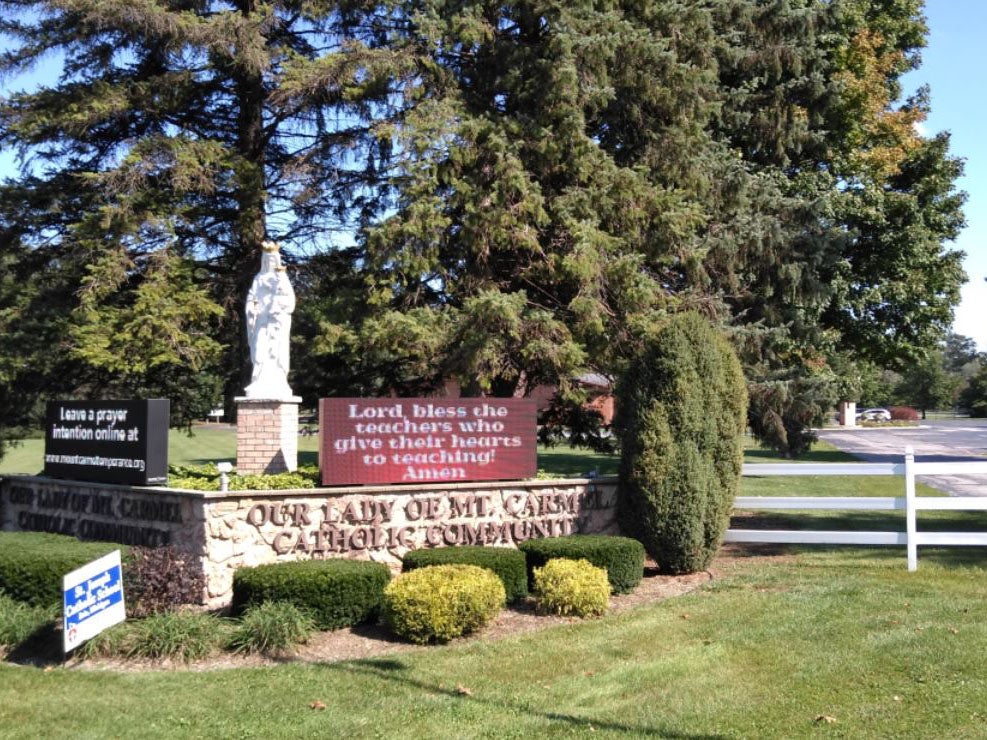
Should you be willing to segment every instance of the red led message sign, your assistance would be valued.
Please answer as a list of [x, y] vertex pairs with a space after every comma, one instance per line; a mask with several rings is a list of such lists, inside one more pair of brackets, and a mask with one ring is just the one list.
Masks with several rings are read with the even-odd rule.
[[536, 401], [528, 399], [474, 398], [438, 399], [433, 398], [387, 399], [333, 398], [320, 400], [320, 464], [323, 485], [379, 484], [523, 479], [534, 477], [536, 470]]

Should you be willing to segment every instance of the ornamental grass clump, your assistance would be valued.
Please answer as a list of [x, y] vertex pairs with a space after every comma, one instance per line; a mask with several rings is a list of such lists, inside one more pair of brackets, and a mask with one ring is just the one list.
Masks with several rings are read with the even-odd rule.
[[490, 621], [505, 605], [505, 591], [501, 580], [492, 571], [473, 565], [452, 564], [430, 566], [406, 572], [397, 577], [385, 588], [383, 614], [388, 626], [398, 635], [415, 643], [444, 642], [475, 631]]
[[132, 654], [136, 640], [135, 636], [139, 620], [130, 620], [112, 626], [79, 645], [74, 651], [74, 655], [82, 659], [113, 658], [125, 658]]
[[604, 615], [609, 607], [610, 585], [605, 569], [593, 565], [585, 559], [575, 560], [564, 558], [548, 560], [545, 566], [534, 570], [534, 593], [537, 601], [538, 609], [541, 613], [563, 616], [592, 617]]
[[208, 613], [184, 611], [158, 613], [133, 623], [132, 630], [126, 640], [128, 657], [151, 658], [155, 659], [168, 658], [190, 661], [206, 657], [219, 649], [226, 641], [226, 628], [222, 620]]
[[55, 621], [59, 615], [59, 608], [55, 606], [33, 606], [25, 602], [14, 599], [0, 591], [0, 647], [13, 647], [26, 640], [38, 631], [42, 627]]
[[285, 602], [266, 602], [247, 608], [233, 632], [227, 646], [235, 652], [256, 653], [275, 656], [289, 654], [295, 651], [299, 645], [306, 643], [315, 631], [315, 623], [311, 616], [293, 604]]

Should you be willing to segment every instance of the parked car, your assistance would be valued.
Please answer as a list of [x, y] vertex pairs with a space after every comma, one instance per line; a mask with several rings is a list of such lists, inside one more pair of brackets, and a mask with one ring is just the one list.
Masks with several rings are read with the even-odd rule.
[[856, 419], [859, 421], [890, 421], [892, 416], [889, 410], [884, 408], [872, 408], [870, 409], [866, 409], [856, 414]]

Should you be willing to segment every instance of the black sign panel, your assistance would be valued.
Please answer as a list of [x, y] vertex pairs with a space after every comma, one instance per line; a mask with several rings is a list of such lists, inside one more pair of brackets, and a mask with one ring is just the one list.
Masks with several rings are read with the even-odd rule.
[[45, 476], [87, 481], [138, 485], [164, 484], [167, 480], [167, 460], [170, 401], [165, 399], [114, 401], [54, 401], [47, 404], [45, 439]]

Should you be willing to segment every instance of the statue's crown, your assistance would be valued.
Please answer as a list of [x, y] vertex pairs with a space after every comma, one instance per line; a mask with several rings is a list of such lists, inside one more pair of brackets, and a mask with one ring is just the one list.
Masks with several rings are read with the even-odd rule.
[[262, 243], [262, 251], [270, 253], [275, 253], [279, 251], [279, 246], [276, 242], [272, 241], [266, 241]]

